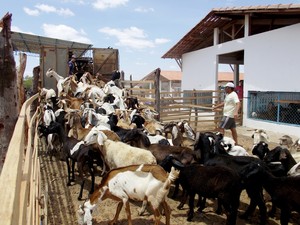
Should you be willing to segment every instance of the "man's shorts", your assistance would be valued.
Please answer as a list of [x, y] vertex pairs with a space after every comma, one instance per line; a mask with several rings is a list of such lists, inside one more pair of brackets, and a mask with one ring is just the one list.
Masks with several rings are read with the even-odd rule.
[[227, 129], [236, 128], [236, 126], [235, 119], [227, 116], [223, 116], [221, 121], [219, 125], [219, 127], [223, 129]]

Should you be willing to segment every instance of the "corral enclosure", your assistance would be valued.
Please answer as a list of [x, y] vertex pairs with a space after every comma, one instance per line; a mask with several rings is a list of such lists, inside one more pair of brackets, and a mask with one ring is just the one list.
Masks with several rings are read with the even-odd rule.
[[[161, 83], [160, 78], [160, 70], [159, 68], [151, 72], [155, 75], [153, 80], [139, 81], [127, 80], [123, 81], [124, 86], [128, 91], [130, 97], [134, 97], [138, 99], [140, 103], [153, 107], [159, 114], [159, 120], [163, 123], [174, 121], [180, 121], [184, 120], [188, 121], [192, 128], [196, 131], [215, 130], [222, 116], [221, 112], [212, 112], [212, 106], [224, 99], [223, 91], [217, 90], [192, 90], [174, 91], [170, 92], [162, 91], [160, 87]], [[240, 124], [242, 123], [242, 115], [237, 122]]]

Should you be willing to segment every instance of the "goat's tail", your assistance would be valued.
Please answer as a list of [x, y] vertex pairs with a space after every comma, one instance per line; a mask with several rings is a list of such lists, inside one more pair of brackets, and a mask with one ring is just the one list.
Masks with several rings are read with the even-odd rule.
[[166, 180], [163, 185], [161, 189], [157, 192], [156, 199], [155, 201], [152, 201], [153, 208], [158, 208], [159, 205], [168, 193], [172, 182], [176, 180], [178, 178], [180, 171], [175, 169], [176, 168], [172, 167], [167, 179]]
[[174, 168], [176, 167], [172, 167], [167, 180], [171, 180], [169, 181], [171, 182], [175, 181], [178, 177], [180, 172], [181, 171]]

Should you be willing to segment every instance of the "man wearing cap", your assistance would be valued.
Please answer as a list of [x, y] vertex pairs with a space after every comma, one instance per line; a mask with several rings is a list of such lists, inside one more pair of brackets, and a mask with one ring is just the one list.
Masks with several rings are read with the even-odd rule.
[[224, 132], [226, 128], [231, 130], [232, 137], [234, 140], [236, 144], [238, 144], [238, 140], [237, 136], [236, 125], [235, 120], [237, 119], [240, 106], [240, 101], [237, 94], [234, 90], [235, 86], [232, 82], [228, 82], [225, 86], [226, 97], [225, 98], [223, 103], [218, 104], [212, 108], [214, 112], [217, 108], [223, 107], [223, 116], [221, 121], [219, 125], [219, 132], [221, 132], [224, 136]]
[[74, 55], [72, 55], [71, 59], [68, 63], [69, 69], [69, 76], [74, 75], [77, 68], [76, 61], [76, 56]]

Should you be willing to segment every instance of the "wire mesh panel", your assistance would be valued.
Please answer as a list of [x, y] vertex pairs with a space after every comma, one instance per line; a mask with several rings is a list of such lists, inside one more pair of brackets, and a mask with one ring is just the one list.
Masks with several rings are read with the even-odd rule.
[[300, 92], [265, 92], [249, 91], [248, 110], [248, 117], [262, 120], [273, 121], [281, 123], [285, 123], [297, 125], [300, 125]]

